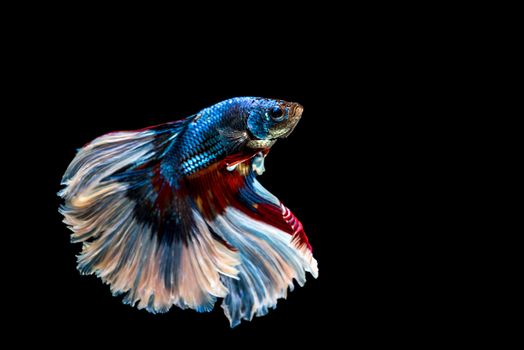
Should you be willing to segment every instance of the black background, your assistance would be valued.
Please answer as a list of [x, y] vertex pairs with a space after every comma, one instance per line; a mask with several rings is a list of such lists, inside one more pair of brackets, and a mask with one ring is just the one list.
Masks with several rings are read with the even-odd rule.
[[[408, 66], [412, 56], [401, 56], [404, 47], [385, 32], [359, 31], [355, 34], [332, 37], [296, 31], [277, 38], [271, 36], [240, 39], [230, 36], [216, 39], [143, 35], [142, 30], [94, 32], [91, 26], [69, 33], [63, 27], [52, 28], [35, 42], [34, 51], [41, 58], [27, 65], [30, 77], [31, 102], [26, 104], [29, 117], [18, 121], [30, 124], [32, 145], [30, 182], [38, 200], [34, 220], [27, 220], [25, 226], [31, 233], [31, 256], [22, 264], [31, 278], [25, 292], [29, 301], [22, 304], [25, 323], [45, 328], [49, 337], [68, 332], [119, 339], [175, 342], [186, 341], [248, 340], [269, 345], [276, 338], [300, 344], [313, 340], [336, 341], [351, 339], [371, 343], [396, 339], [408, 340], [426, 330], [422, 315], [429, 307], [426, 300], [419, 308], [419, 296], [428, 286], [412, 283], [424, 272], [415, 267], [416, 256], [425, 254], [424, 242], [417, 246], [415, 217], [421, 213], [419, 194], [412, 190], [421, 170], [411, 166], [422, 155], [413, 153], [414, 138], [423, 137], [424, 128], [416, 118], [424, 93], [419, 82], [423, 77]], [[287, 205], [303, 223], [319, 264], [319, 276], [316, 280], [309, 276], [306, 285], [292, 292], [265, 316], [231, 329], [218, 303], [209, 315], [174, 308], [166, 314], [153, 315], [122, 304], [98, 278], [77, 274], [75, 258], [81, 246], [69, 244], [69, 234], [57, 210], [61, 202], [56, 195], [62, 175], [77, 149], [94, 138], [110, 131], [136, 129], [185, 117], [222, 100], [237, 96], [272, 97], [301, 103], [305, 108], [302, 120], [289, 138], [276, 143], [266, 161], [266, 172], [259, 181]], [[409, 132], [418, 126], [415, 136]]]

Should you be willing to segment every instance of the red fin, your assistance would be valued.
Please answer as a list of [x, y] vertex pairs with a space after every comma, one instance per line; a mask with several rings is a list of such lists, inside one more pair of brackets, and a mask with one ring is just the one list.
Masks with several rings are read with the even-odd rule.
[[312, 252], [312, 248], [307, 237], [302, 224], [290, 210], [282, 204], [280, 207], [272, 204], [264, 204], [257, 205], [256, 209], [258, 214], [255, 217], [281, 230], [290, 234], [294, 237], [293, 239], [299, 247], [305, 245]]
[[291, 228], [293, 231], [293, 241], [300, 247], [306, 245], [308, 249], [312, 252], [312, 247], [309, 242], [308, 238], [303, 228], [302, 224], [294, 215], [288, 208], [282, 205], [283, 209], [283, 218]]
[[158, 195], [155, 202], [155, 206], [159, 209], [161, 214], [170, 204], [173, 200], [174, 196], [173, 190], [169, 182], [163, 176], [160, 171], [160, 162], [154, 166], [153, 171], [152, 184], [154, 189]]
[[239, 206], [237, 196], [239, 189], [245, 185], [245, 178], [237, 168], [235, 171], [228, 171], [223, 164], [216, 164], [207, 168], [192, 175], [186, 179], [186, 190], [193, 199], [198, 208], [207, 218], [211, 218], [222, 213], [227, 206]]
[[[211, 219], [218, 215], [222, 214], [227, 207], [231, 206], [236, 208], [253, 218], [271, 225], [293, 236], [293, 240], [299, 247], [306, 246], [311, 252], [312, 249], [301, 223], [292, 213], [289, 209], [282, 204], [267, 203], [260, 195], [253, 191], [249, 192], [251, 197], [260, 198], [260, 200], [251, 207], [246, 205], [241, 199], [242, 194], [240, 190], [246, 190], [246, 176], [252, 171], [250, 162], [244, 162], [258, 153], [258, 151], [254, 154], [247, 154], [232, 156], [222, 163], [216, 164], [189, 177], [186, 181], [186, 191], [193, 199], [198, 208], [206, 218]], [[232, 171], [227, 171], [226, 166], [234, 163], [238, 164], [236, 169]]]

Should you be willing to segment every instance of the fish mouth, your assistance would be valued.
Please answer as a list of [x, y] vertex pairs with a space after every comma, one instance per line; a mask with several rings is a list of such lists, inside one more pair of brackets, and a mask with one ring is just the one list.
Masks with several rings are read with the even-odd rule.
[[292, 102], [283, 102], [280, 104], [281, 108], [286, 108], [288, 111], [288, 118], [284, 121], [273, 127], [269, 130], [269, 136], [271, 139], [286, 138], [292, 133], [300, 120], [302, 116], [303, 110], [303, 106], [298, 103]]

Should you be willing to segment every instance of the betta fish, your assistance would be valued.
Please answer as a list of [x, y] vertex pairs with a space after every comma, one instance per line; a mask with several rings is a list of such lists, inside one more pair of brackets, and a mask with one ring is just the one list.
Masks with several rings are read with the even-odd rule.
[[152, 313], [167, 312], [173, 304], [183, 309], [190, 308], [200, 312], [210, 312], [218, 298], [223, 298], [221, 305], [232, 327], [245, 320], [264, 315], [293, 289], [295, 280], [303, 287], [307, 271], [317, 278], [318, 268], [302, 224], [283, 203], [260, 184], [255, 177], [264, 172], [264, 159], [277, 140], [291, 134], [302, 116], [303, 108], [300, 104], [265, 98], [237, 97], [218, 103], [184, 119], [134, 131], [113, 132], [97, 138], [79, 150], [63, 176], [62, 183], [65, 187], [58, 193], [65, 201], [60, 210], [66, 224], [72, 231], [71, 242], [82, 242], [82, 252], [78, 255], [77, 266], [81, 274], [95, 274], [110, 286], [113, 295], [123, 295], [123, 302]]

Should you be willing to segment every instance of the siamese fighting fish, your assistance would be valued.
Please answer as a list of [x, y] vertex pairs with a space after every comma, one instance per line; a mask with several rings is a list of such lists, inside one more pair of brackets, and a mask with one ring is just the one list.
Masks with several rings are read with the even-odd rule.
[[237, 97], [218, 103], [184, 119], [134, 131], [112, 132], [97, 138], [79, 150], [64, 174], [62, 181], [63, 189], [57, 194], [65, 200], [60, 209], [65, 224], [73, 231], [71, 238], [73, 243], [82, 242], [82, 250], [78, 257], [78, 270], [83, 274], [94, 274], [111, 287], [112, 295], [123, 295], [123, 302], [152, 313], [167, 312], [173, 305], [202, 312], [211, 312], [218, 297], [232, 328], [242, 321], [264, 315], [293, 289], [295, 279], [301, 287], [306, 281], [306, 271], [316, 278], [319, 271], [302, 224], [284, 204], [257, 181], [256, 177], [264, 172], [264, 159], [277, 140], [290, 135], [302, 116], [303, 108], [300, 104], [267, 98]]

